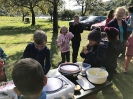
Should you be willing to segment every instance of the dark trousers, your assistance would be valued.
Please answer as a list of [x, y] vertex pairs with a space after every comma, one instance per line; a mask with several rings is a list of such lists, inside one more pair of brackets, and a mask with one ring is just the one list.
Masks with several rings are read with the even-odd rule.
[[70, 51], [62, 53], [61, 54], [62, 59], [61, 63], [64, 63], [66, 59], [67, 62], [70, 62]]
[[109, 74], [107, 78], [108, 81], [112, 81], [114, 77], [114, 75], [115, 69], [110, 68], [106, 68], [106, 69]]
[[80, 41], [72, 41], [72, 50], [73, 48], [72, 59], [73, 63], [77, 62], [77, 58], [80, 45]]

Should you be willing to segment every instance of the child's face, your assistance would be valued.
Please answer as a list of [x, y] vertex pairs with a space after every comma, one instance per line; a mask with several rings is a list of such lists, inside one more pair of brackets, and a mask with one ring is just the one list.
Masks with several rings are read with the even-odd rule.
[[89, 41], [89, 45], [92, 46], [96, 45], [98, 43], [96, 41], [90, 40]]
[[67, 28], [63, 27], [61, 30], [62, 35], [63, 34], [66, 34], [67, 32]]
[[41, 43], [43, 44], [38, 44], [35, 42], [34, 41], [35, 46], [38, 50], [42, 50], [46, 45], [46, 42]]

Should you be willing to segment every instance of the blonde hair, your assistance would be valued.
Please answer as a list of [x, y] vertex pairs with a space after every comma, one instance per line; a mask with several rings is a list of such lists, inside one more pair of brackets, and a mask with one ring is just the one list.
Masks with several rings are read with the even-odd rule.
[[116, 18], [118, 13], [120, 10], [124, 10], [124, 13], [126, 13], [126, 11], [124, 7], [117, 7], [114, 14], [114, 18]]
[[69, 29], [65, 26], [62, 26], [60, 30], [61, 35], [62, 33], [62, 29], [65, 28], [66, 28], [67, 32], [68, 30]]

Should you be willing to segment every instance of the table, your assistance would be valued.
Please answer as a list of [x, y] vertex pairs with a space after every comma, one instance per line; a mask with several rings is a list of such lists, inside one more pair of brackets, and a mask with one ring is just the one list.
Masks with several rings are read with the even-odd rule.
[[[100, 84], [98, 85], [94, 84], [95, 86], [95, 88], [88, 90], [84, 91], [82, 88], [79, 92], [75, 92], [74, 95], [75, 99], [82, 99], [86, 97], [91, 95], [92, 94], [99, 92], [97, 91], [101, 91], [101, 90], [106, 88], [112, 85], [112, 83], [108, 81], [107, 80], [104, 84]], [[60, 75], [60, 72], [59, 74], [58, 69], [54, 69], [50, 70], [46, 76], [48, 77], [57, 76], [55, 75]], [[85, 77], [82, 76], [80, 75], [79, 74], [77, 78], [69, 79], [70, 80], [75, 84], [77, 84], [76, 80], [80, 78], [80, 79]]]

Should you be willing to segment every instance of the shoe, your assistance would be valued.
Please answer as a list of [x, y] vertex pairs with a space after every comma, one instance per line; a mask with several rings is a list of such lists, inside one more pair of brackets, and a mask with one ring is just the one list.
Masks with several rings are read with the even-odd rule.
[[127, 71], [124, 70], [123, 73], [126, 74], [127, 74]]

